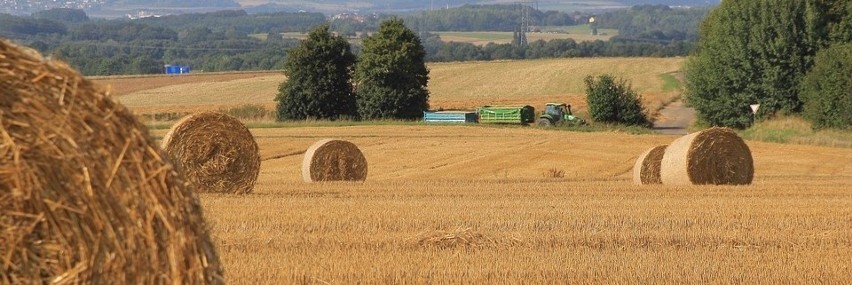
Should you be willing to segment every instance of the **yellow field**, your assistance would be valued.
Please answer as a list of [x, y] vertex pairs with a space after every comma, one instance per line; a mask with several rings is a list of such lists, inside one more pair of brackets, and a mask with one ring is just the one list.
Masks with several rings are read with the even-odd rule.
[[440, 63], [428, 65], [431, 71], [429, 89], [432, 95], [430, 102], [432, 107], [455, 108], [470, 108], [486, 104], [529, 104], [538, 107], [552, 101], [567, 102], [581, 110], [585, 110], [585, 86], [582, 79], [588, 75], [596, 75], [608, 73], [623, 77], [631, 82], [635, 90], [645, 97], [645, 102], [652, 110], [663, 101], [668, 101], [679, 92], [663, 92], [661, 75], [679, 71], [684, 60], [683, 58], [584, 58], [582, 59], [560, 59], [513, 61], [449, 63]]
[[[656, 283], [683, 284], [844, 284], [852, 273], [852, 149], [767, 143], [747, 141], [755, 161], [755, 184], [748, 186], [633, 186], [630, 177], [634, 161], [646, 148], [671, 142], [677, 137], [661, 135], [633, 135], [611, 132], [588, 133], [516, 127], [393, 125], [314, 127], [306, 126], [252, 129], [264, 160], [254, 193], [240, 196], [205, 194], [199, 195], [230, 284], [400, 284], [508, 284], [527, 283], [633, 284]], [[583, 75], [610, 71], [630, 79], [649, 104], [670, 99], [677, 91], [662, 92], [660, 75], [678, 71], [683, 59], [573, 59], [557, 60], [431, 64], [432, 106], [467, 108], [485, 104], [540, 104], [545, 101], [564, 101], [583, 107]], [[248, 78], [212, 79], [201, 76], [187, 82], [161, 84], [156, 77], [143, 88], [116, 95], [136, 113], [198, 110], [256, 103], [269, 105], [284, 75], [272, 73]], [[342, 138], [358, 144], [369, 163], [368, 180], [362, 183], [302, 183], [300, 171], [303, 151], [322, 138]], [[128, 82], [113, 78], [100, 80], [123, 86]], [[167, 130], [154, 130], [153, 135], [161, 137]]]
[[[456, 109], [472, 109], [482, 105], [529, 104], [538, 108], [549, 102], [567, 102], [581, 112], [585, 109], [584, 87], [583, 78], [587, 75], [610, 73], [629, 79], [637, 91], [644, 96], [646, 107], [652, 111], [678, 95], [678, 91], [664, 91], [661, 75], [680, 71], [684, 58], [592, 58], [588, 59], [551, 59], [545, 60], [443, 63], [429, 64], [430, 74], [429, 89], [431, 93], [430, 103], [433, 108]], [[263, 104], [272, 110], [278, 85], [286, 79], [283, 73], [267, 73], [229, 78], [217, 76], [194, 75], [187, 80], [164, 85], [155, 84], [160, 80], [175, 80], [181, 76], [171, 76], [132, 78], [106, 78], [97, 80], [105, 85], [112, 86], [113, 92], [122, 103], [132, 108], [138, 113], [214, 110], [246, 104]], [[140, 89], [126, 86], [152, 86]]]
[[[326, 284], [377, 283], [721, 283], [843, 283], [852, 273], [852, 151], [845, 149], [749, 142], [755, 158], [756, 178], [753, 186], [713, 187], [632, 186], [629, 172], [636, 157], [647, 147], [670, 142], [676, 137], [657, 135], [634, 136], [616, 133], [579, 133], [520, 128], [493, 128], [473, 126], [360, 126], [254, 129], [264, 160], [255, 193], [246, 196], [200, 195], [231, 284], [310, 283]], [[328, 137], [347, 139], [359, 145], [371, 165], [367, 182], [304, 184], [300, 175], [301, 152], [317, 140]], [[551, 169], [564, 171], [564, 178], [554, 178], [549, 175]]]

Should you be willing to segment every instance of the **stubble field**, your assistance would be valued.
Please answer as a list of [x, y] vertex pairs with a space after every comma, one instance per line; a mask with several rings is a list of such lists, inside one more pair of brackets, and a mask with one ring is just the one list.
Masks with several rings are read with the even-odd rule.
[[[761, 284], [846, 283], [852, 272], [852, 149], [780, 144], [747, 141], [755, 159], [755, 184], [748, 186], [633, 186], [629, 174], [635, 159], [645, 149], [674, 140], [676, 136], [634, 135], [612, 132], [587, 133], [541, 129], [468, 126], [393, 125], [315, 127], [307, 126], [252, 129], [264, 160], [254, 193], [245, 196], [199, 194], [230, 284], [472, 283], [483, 284], [548, 283], [670, 283]], [[508, 103], [530, 100], [578, 99], [576, 72], [553, 67], [581, 65], [575, 62], [543, 61], [549, 65], [540, 77], [530, 73], [527, 79], [554, 84], [515, 89], [500, 82], [526, 73], [507, 74], [504, 79], [483, 70], [524, 70], [536, 64], [526, 62], [431, 65], [433, 104], [466, 106], [492, 100]], [[343, 138], [360, 146], [370, 164], [367, 182], [303, 184], [300, 172], [303, 151], [322, 138]], [[232, 103], [220, 84], [235, 84], [234, 93], [266, 84], [237, 79], [209, 85], [183, 85], [185, 92], [220, 94], [222, 99], [198, 99], [197, 106]], [[660, 90], [659, 74], [672, 72], [666, 62], [659, 71], [623, 71], [645, 95]], [[143, 103], [146, 97], [132, 93], [120, 98], [134, 109], [172, 108], [158, 99]], [[613, 70], [636, 64], [610, 58]], [[162, 136], [166, 130], [153, 130], [154, 136]], [[609, 70], [593, 62], [588, 67]], [[505, 90], [487, 93], [481, 90]]]
[[[698, 187], [632, 186], [629, 171], [637, 155], [648, 147], [669, 142], [675, 137], [658, 135], [633, 136], [616, 133], [582, 133], [521, 129], [439, 126], [359, 126], [253, 130], [261, 149], [261, 174], [254, 194], [243, 196], [201, 194], [201, 199], [226, 268], [228, 281], [235, 284], [307, 283], [349, 284], [354, 283], [658, 283], [841, 283], [852, 274], [852, 175], [852, 150], [842, 149], [749, 142], [755, 158], [757, 177], [753, 186], [729, 187], [705, 186]], [[363, 183], [302, 183], [300, 174], [301, 152], [320, 138], [344, 138], [359, 145], [370, 163], [369, 179]], [[553, 178], [550, 169], [564, 171], [564, 177]]]

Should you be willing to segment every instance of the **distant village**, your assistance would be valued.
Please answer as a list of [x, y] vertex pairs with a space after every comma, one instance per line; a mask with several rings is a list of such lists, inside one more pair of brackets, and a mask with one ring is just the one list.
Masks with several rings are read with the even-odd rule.
[[34, 12], [44, 10], [56, 8], [90, 9], [104, 4], [106, 0], [81, 0], [67, 1], [45, 0], [0, 0], [0, 13], [6, 13], [16, 15], [28, 15]]

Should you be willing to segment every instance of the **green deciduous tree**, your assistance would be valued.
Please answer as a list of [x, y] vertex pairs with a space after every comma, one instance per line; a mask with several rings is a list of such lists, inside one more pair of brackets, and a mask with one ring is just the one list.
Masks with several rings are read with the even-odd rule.
[[641, 104], [641, 97], [631, 88], [626, 80], [617, 78], [609, 74], [605, 74], [596, 77], [588, 76], [585, 79], [588, 108], [592, 119], [597, 122], [614, 123], [649, 127], [651, 124]]
[[726, 0], [721, 3], [702, 24], [701, 35], [696, 54], [686, 63], [686, 99], [698, 112], [699, 119], [709, 125], [742, 128], [748, 127], [752, 122], [749, 104], [761, 103], [759, 116], [778, 112], [793, 113], [801, 111], [802, 103], [798, 97], [801, 79], [811, 66], [816, 44], [810, 34], [805, 0], [766, 0], [762, 1], [740, 0]]
[[279, 120], [300, 120], [309, 118], [324, 119], [337, 119], [343, 117], [354, 117], [356, 113], [355, 97], [353, 93], [351, 81], [351, 74], [356, 58], [351, 52], [349, 44], [344, 38], [330, 34], [328, 25], [322, 25], [312, 30], [304, 41], [297, 47], [290, 50], [285, 64], [284, 71], [288, 78], [279, 88], [279, 92], [276, 98], [277, 103], [277, 116]]
[[425, 51], [418, 36], [412, 31], [406, 27], [401, 19], [396, 18], [382, 22], [378, 32], [364, 40], [363, 47], [356, 69], [355, 78], [357, 84], [358, 106], [358, 114], [364, 119], [394, 118], [399, 119], [415, 119], [422, 117], [422, 112], [428, 109], [428, 103], [429, 93], [427, 89], [428, 78], [428, 71], [424, 63]]
[[802, 99], [804, 103], [804, 116], [812, 122], [814, 127], [819, 128], [827, 127], [831, 128], [846, 129], [852, 128], [852, 43], [832, 45], [831, 47], [818, 51], [813, 69], [805, 77], [802, 85]]
[[852, 1], [844, 0], [808, 0], [808, 19], [810, 26], [810, 32], [813, 40], [822, 46], [826, 46], [836, 42], [847, 42], [852, 41]]

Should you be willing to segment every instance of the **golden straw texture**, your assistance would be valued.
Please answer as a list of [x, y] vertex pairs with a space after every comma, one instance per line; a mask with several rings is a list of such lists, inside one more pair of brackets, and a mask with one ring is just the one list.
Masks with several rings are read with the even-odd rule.
[[368, 167], [367, 162], [364, 156], [357, 146], [350, 142], [341, 140], [326, 139], [319, 141], [311, 146], [306, 152], [304, 158], [302, 168], [302, 175], [305, 182], [330, 181], [362, 181], [366, 180]]
[[667, 147], [667, 145], [660, 145], [647, 150], [638, 158], [634, 166], [633, 179], [634, 183], [638, 185], [649, 184], [661, 184], [660, 171], [661, 161]]
[[222, 271], [216, 250], [210, 238], [199, 202], [178, 173], [162, 158], [159, 149], [142, 124], [106, 93], [63, 63], [42, 58], [37, 52], [0, 40], [0, 147], [0, 279], [1, 284], [223, 284]]
[[260, 165], [259, 148], [250, 131], [237, 119], [222, 113], [214, 112], [202, 112], [185, 117], [175, 124], [163, 139], [161, 146], [180, 170], [185, 174], [187, 179], [196, 184], [196, 190], [203, 192], [228, 193], [244, 194], [252, 192], [258, 176]]
[[751, 184], [754, 176], [754, 165], [750, 149], [740, 137], [733, 131], [727, 128], [713, 128], [690, 134], [675, 140], [666, 150], [661, 163], [661, 179], [663, 184], [676, 185], [706, 184], [717, 185], [740, 185]]

